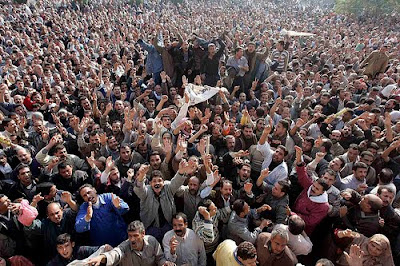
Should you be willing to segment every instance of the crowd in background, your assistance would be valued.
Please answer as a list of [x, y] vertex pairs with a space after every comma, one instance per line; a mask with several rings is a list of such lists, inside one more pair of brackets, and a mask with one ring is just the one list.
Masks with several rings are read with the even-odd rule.
[[[300, 1], [222, 0], [184, 1], [179, 4], [156, 0], [137, 5], [123, 1], [93, 1], [85, 5], [75, 1], [38, 1], [22, 4], [0, 3], [0, 236], [0, 265], [247, 265], [348, 265], [352, 266], [373, 265], [391, 266], [400, 263], [400, 24], [397, 15], [341, 15], [326, 7], [316, 7], [314, 2]], [[212, 87], [222, 89], [209, 99], [194, 105], [189, 87], [200, 94]]]

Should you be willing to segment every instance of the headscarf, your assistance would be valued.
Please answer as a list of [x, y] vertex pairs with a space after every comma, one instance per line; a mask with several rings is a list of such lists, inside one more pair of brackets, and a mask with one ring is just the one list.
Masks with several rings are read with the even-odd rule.
[[[363, 260], [363, 266], [394, 266], [394, 263], [390, 245], [390, 242], [387, 237], [381, 234], [376, 234], [369, 238], [362, 235], [360, 237], [356, 237], [351, 244], [358, 244], [364, 253]], [[368, 245], [370, 242], [374, 242], [380, 246], [382, 250], [381, 255], [377, 256], [370, 255], [368, 249]], [[340, 259], [338, 265], [348, 265], [344, 255]], [[351, 245], [345, 250], [347, 251], [348, 253]]]

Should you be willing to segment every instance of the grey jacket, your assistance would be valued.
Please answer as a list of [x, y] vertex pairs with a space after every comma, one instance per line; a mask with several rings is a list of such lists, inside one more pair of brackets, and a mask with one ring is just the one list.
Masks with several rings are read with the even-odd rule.
[[259, 227], [255, 228], [252, 233], [249, 229], [249, 222], [251, 222], [253, 218], [257, 219], [258, 215], [255, 210], [252, 209], [249, 214], [245, 218], [241, 218], [241, 217], [237, 215], [235, 211], [232, 211], [228, 224], [228, 238], [229, 238], [235, 241], [238, 246], [242, 241], [247, 241], [255, 244], [258, 236], [262, 231]]
[[150, 185], [145, 185], [144, 182], [140, 182], [136, 181], [134, 189], [135, 194], [139, 197], [140, 201], [140, 216], [143, 223], [146, 229], [151, 225], [159, 228], [159, 222], [158, 211], [160, 204], [164, 215], [168, 223], [171, 223], [172, 219], [172, 216], [176, 213], [176, 209], [174, 200], [174, 196], [177, 191], [180, 187], [185, 182], [186, 176], [182, 175], [177, 172], [171, 181], [165, 181], [164, 186], [161, 192], [160, 196], [160, 200], [158, 201]]

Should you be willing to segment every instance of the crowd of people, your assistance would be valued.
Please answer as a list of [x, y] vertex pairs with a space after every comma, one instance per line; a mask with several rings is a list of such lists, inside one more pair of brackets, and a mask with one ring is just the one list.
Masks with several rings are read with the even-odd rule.
[[[351, 266], [372, 265], [392, 266], [400, 262], [400, 22], [396, 15], [339, 15], [327, 7], [317, 7], [315, 1], [209, 0], [184, 1], [178, 5], [164, 0], [149, 0], [139, 5], [120, 0], [92, 1], [85, 5], [69, 0], [56, 1], [38, 0], [19, 5], [5, 1], [0, 4], [0, 233], [0, 265], [157, 265], [162, 266], [249, 265], [347, 265]], [[217, 91], [212, 96], [193, 102], [194, 93], [200, 98], [212, 89]]]

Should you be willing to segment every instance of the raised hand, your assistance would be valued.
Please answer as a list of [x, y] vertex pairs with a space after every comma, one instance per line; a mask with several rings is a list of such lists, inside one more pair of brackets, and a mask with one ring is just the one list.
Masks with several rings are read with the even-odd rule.
[[175, 235], [170, 239], [169, 246], [170, 244], [170, 252], [171, 254], [175, 254], [177, 246], [179, 245], [179, 241], [177, 239]]
[[115, 163], [110, 155], [106, 160], [106, 171], [109, 171], [114, 167]]
[[91, 153], [91, 156], [90, 157], [86, 157], [86, 159], [90, 167], [93, 168], [96, 166], [95, 162], [96, 162], [94, 154], [95, 155], [94, 151], [93, 150]]
[[127, 172], [127, 180], [130, 182], [132, 182], [133, 178], [135, 173], [134, 174], [134, 169], [130, 168]]
[[138, 172], [137, 179], [139, 182], [143, 182], [144, 178], [145, 178], [148, 171], [150, 167], [150, 165], [148, 165], [142, 164], [139, 169]]
[[199, 213], [203, 216], [205, 220], [210, 220], [211, 218], [210, 214], [206, 207], [202, 206], [201, 205], [198, 209]]
[[120, 197], [119, 197], [114, 194], [112, 194], [112, 202], [114, 206], [118, 209], [121, 207], [121, 201]]
[[91, 218], [92, 220], [93, 213], [92, 202], [88, 202], [87, 212], [85, 218], [86, 222], [90, 222]]
[[354, 244], [350, 246], [350, 254], [348, 254], [345, 250], [344, 253], [345, 257], [348, 264], [352, 266], [362, 266], [363, 264], [363, 259], [364, 253], [358, 245]]
[[71, 202], [72, 200], [72, 194], [68, 191], [63, 191], [61, 196], [61, 200], [67, 203]]
[[244, 184], [244, 191], [247, 192], [245, 193], [249, 195], [253, 193], [252, 192], [253, 184], [250, 182], [248, 182]]
[[264, 180], [267, 176], [268, 178], [269, 172], [269, 168], [266, 168], [262, 170], [260, 174], [260, 178], [262, 178]]

